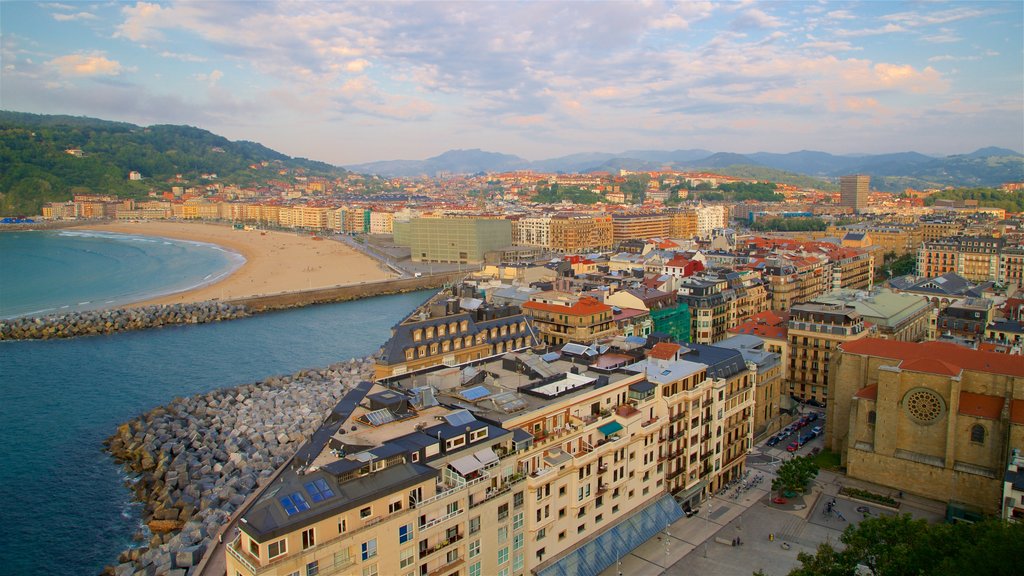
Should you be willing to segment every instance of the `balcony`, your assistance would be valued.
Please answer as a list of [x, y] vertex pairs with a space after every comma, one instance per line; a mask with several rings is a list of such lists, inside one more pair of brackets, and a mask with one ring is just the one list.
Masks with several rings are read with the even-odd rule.
[[519, 473], [509, 477], [501, 487], [492, 487], [487, 489], [482, 498], [479, 499], [471, 498], [469, 506], [472, 509], [490, 500], [498, 497], [509, 492], [514, 485], [522, 481], [526, 478], [525, 474]]
[[421, 548], [419, 551], [419, 559], [422, 560], [430, 556], [455, 544], [465, 537], [461, 534], [456, 534], [454, 537], [443, 540], [430, 547]]
[[429, 572], [427, 576], [439, 576], [440, 574], [448, 572], [462, 565], [465, 560], [461, 557], [442, 565]]
[[419, 524], [419, 530], [427, 529], [452, 519], [462, 514], [465, 510], [459, 509], [437, 518], [431, 519], [424, 523]]
[[421, 508], [425, 506], [441, 500], [473, 486], [491, 478], [491, 476], [485, 472], [481, 472], [480, 476], [461, 485], [453, 487], [437, 493], [432, 497], [415, 503], [413, 508]]
[[659, 416], [655, 416], [655, 417], [651, 419], [641, 423], [641, 428], [645, 428], [649, 427], [657, 422], [659, 418]]

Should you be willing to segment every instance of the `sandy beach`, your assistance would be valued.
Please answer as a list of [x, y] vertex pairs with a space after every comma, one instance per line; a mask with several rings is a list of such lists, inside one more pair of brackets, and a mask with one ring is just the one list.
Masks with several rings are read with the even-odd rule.
[[395, 277], [394, 273], [384, 270], [377, 261], [333, 240], [315, 240], [311, 237], [285, 232], [250, 230], [237, 230], [229, 226], [200, 223], [154, 221], [81, 225], [82, 229], [170, 238], [211, 243], [239, 253], [246, 259], [245, 263], [231, 275], [216, 283], [191, 290], [130, 304], [130, 306], [196, 302], [210, 300], [226, 300], [257, 295], [266, 295], [384, 280]]

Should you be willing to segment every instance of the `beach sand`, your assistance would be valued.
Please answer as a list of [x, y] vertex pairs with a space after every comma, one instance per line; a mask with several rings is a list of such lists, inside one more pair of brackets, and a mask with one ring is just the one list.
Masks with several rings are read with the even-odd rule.
[[196, 289], [129, 304], [135, 306], [158, 304], [187, 303], [211, 300], [226, 300], [257, 295], [267, 295], [383, 280], [395, 277], [394, 273], [384, 270], [377, 261], [334, 240], [314, 240], [310, 237], [287, 232], [248, 230], [237, 230], [229, 226], [199, 223], [152, 221], [81, 225], [81, 229], [161, 237], [204, 242], [218, 245], [241, 254], [246, 260], [245, 264], [221, 281]]

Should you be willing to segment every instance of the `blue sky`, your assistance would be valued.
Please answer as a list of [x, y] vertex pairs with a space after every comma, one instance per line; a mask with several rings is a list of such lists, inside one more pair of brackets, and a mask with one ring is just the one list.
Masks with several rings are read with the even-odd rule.
[[2, 56], [0, 108], [25, 112], [85, 115], [146, 125], [164, 123], [196, 125], [232, 139], [253, 140], [290, 155], [343, 164], [396, 158], [421, 159], [455, 148], [483, 148], [533, 160], [580, 152], [696, 148], [735, 152], [821, 150], [837, 154], [915, 151], [931, 154], [965, 153], [989, 144], [1024, 150], [1024, 2], [663, 2], [639, 2], [213, 2], [80, 2], [42, 3], [0, 1]]

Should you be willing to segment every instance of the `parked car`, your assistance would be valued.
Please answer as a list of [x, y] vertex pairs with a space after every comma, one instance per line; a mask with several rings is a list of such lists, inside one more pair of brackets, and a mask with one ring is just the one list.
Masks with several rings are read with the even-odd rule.
[[803, 445], [809, 442], [815, 438], [815, 435], [812, 433], [808, 433], [803, 435], [802, 435], [799, 440], [800, 445]]
[[808, 415], [808, 418], [809, 422], [814, 422], [818, 420], [819, 416], [819, 414], [815, 412], [813, 412]]
[[816, 426], [812, 428], [812, 432], [817, 436], [822, 434], [824, 429], [820, 426]]
[[786, 450], [789, 452], [795, 452], [799, 449], [800, 445], [799, 441], [794, 441], [787, 446]]
[[773, 436], [767, 440], [766, 445], [769, 446], [773, 446], [777, 445], [780, 441], [779, 437], [777, 436]]

